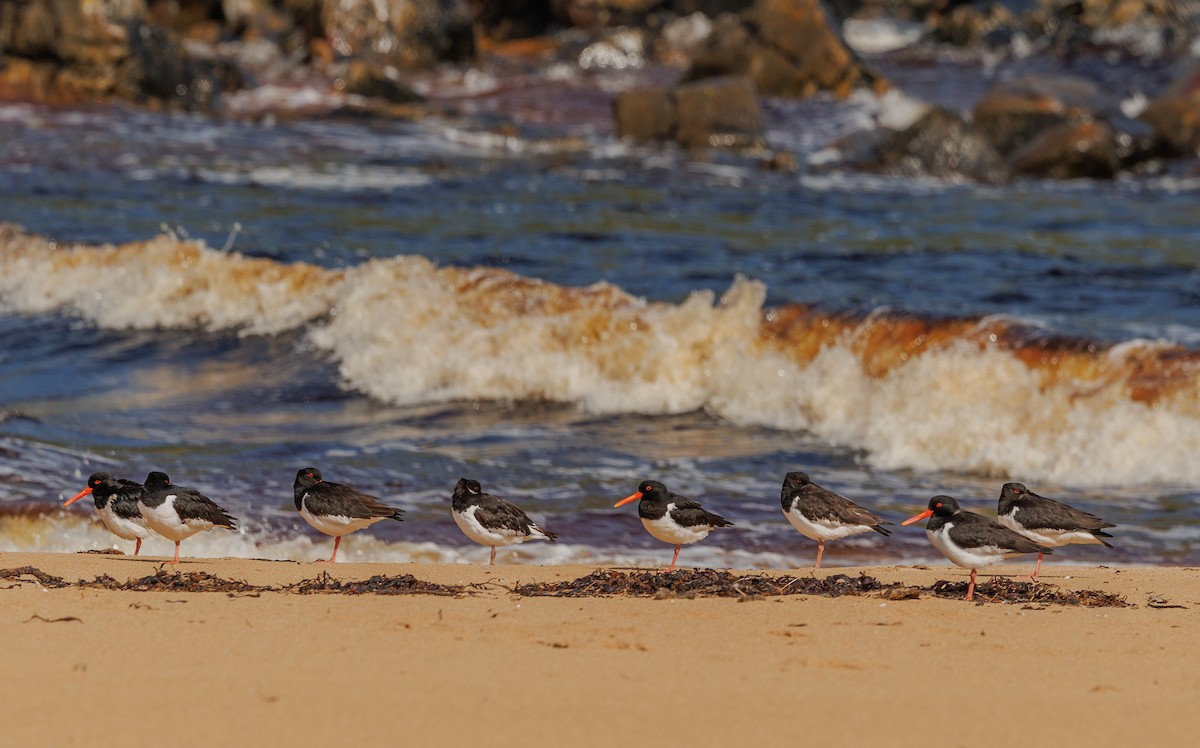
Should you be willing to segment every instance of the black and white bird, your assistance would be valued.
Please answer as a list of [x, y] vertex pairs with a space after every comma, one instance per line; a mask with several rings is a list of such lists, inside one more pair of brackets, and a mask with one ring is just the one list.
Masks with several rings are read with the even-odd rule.
[[[1039, 544], [1048, 547], [1057, 547], [1073, 544], [1098, 544], [1109, 548], [1114, 547], [1103, 539], [1113, 537], [1102, 530], [1117, 526], [1099, 518], [1094, 515], [1032, 492], [1022, 483], [1010, 482], [1004, 484], [998, 501], [998, 522]], [[1040, 551], [1032, 578], [1037, 579], [1044, 554]]]
[[172, 484], [166, 473], [155, 471], [149, 473], [144, 484], [144, 493], [138, 500], [139, 509], [149, 528], [160, 535], [174, 541], [175, 551], [172, 563], [178, 564], [181, 541], [199, 532], [218, 527], [234, 531], [236, 520], [212, 500], [194, 489]]
[[882, 525], [892, 524], [847, 498], [812, 482], [805, 472], [789, 472], [785, 477], [781, 491], [781, 504], [783, 512], [792, 526], [804, 536], [817, 541], [818, 549], [814, 569], [820, 570], [825, 542], [864, 532], [874, 531], [884, 536], [890, 535], [891, 531]]
[[97, 472], [87, 478], [87, 487], [65, 502], [63, 506], [68, 506], [88, 495], [92, 496], [97, 514], [107, 529], [115, 535], [123, 539], [136, 541], [134, 556], [139, 555], [143, 540], [150, 537], [152, 533], [141, 513], [138, 504], [140, 498], [145, 492], [144, 486], [134, 481], [116, 478], [105, 472]]
[[472, 540], [491, 549], [489, 565], [494, 565], [497, 547], [522, 543], [535, 538], [556, 542], [558, 534], [541, 527], [532, 521], [519, 507], [504, 499], [483, 492], [481, 485], [478, 481], [461, 477], [455, 485], [451, 502], [453, 519], [463, 533]]
[[320, 532], [335, 538], [333, 553], [326, 563], [334, 563], [343, 536], [364, 528], [377, 522], [387, 519], [403, 521], [403, 511], [386, 505], [380, 499], [339, 483], [324, 481], [320, 471], [313, 467], [305, 467], [297, 472], [294, 482], [294, 498], [297, 511], [312, 527]]
[[970, 583], [964, 600], [971, 600], [975, 589], [977, 569], [994, 564], [1005, 558], [1026, 553], [1052, 553], [1048, 549], [982, 515], [962, 510], [956, 499], [942, 494], [931, 498], [925, 511], [905, 520], [901, 524], [905, 526], [927, 518], [926, 534], [933, 546], [954, 564], [970, 570]]
[[641, 482], [636, 492], [616, 503], [613, 507], [619, 507], [638, 499], [638, 514], [646, 530], [657, 539], [675, 546], [672, 561], [667, 571], [674, 569], [682, 545], [694, 543], [704, 539], [714, 528], [730, 526], [734, 524], [720, 516], [706, 510], [697, 502], [669, 491], [663, 483], [652, 480], [646, 480]]

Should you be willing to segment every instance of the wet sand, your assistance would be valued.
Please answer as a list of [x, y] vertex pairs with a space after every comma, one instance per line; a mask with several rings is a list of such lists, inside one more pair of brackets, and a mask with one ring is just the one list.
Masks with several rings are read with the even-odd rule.
[[[113, 591], [74, 587], [48, 589], [29, 578], [0, 580], [0, 633], [5, 643], [5, 697], [0, 702], [5, 745], [128, 745], [163, 741], [175, 746], [291, 745], [730, 745], [738, 742], [912, 746], [1102, 745], [1190, 745], [1200, 727], [1195, 701], [1200, 694], [1200, 570], [1162, 567], [1100, 568], [1050, 566], [1042, 571], [1047, 584], [1119, 594], [1134, 607], [1104, 608], [967, 602], [933, 597], [891, 601], [875, 596], [829, 598], [801, 595], [752, 599], [554, 598], [516, 596], [507, 589], [516, 583], [572, 580], [596, 570], [592, 567], [340, 564], [329, 571], [340, 580], [402, 574], [445, 584], [487, 584], [467, 596]], [[0, 570], [31, 566], [70, 582], [106, 575], [122, 580], [154, 574], [161, 560], [78, 554], [0, 553]], [[262, 585], [287, 585], [321, 574], [326, 565], [235, 559], [203, 559], [179, 567]], [[828, 568], [817, 575], [865, 573], [884, 581], [929, 586], [939, 579], [965, 581], [966, 571], [941, 567]], [[981, 574], [1028, 574], [1032, 566], [1012, 563]]]

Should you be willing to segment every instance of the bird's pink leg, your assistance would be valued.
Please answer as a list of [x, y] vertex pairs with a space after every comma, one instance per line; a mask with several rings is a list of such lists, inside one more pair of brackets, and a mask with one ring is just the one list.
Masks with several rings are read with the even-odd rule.
[[175, 564], [179, 564], [180, 560], [179, 556], [180, 544], [181, 541], [175, 541], [175, 549], [174, 558], [171, 563]]
[[496, 551], [496, 547], [492, 545], [490, 555], [489, 566], [493, 566], [495, 561]]
[[975, 588], [977, 571], [974, 569], [971, 570], [970, 581], [968, 591], [964, 599], [968, 601], [972, 600]]
[[1031, 578], [1036, 581], [1040, 572], [1040, 567], [1043, 559], [1044, 553], [1039, 551], [1036, 566]]
[[138, 556], [142, 545], [142, 538], [136, 538], [135, 554], [133, 555]]
[[814, 568], [814, 571], [820, 569], [822, 560], [825, 541], [821, 540], [818, 543], [818, 552]]
[[668, 572], [672, 571], [675, 567], [680, 551], [681, 545], [676, 545], [674, 551], [673, 559], [670, 565], [667, 570]]
[[325, 563], [335, 563], [338, 550], [340, 546], [341, 536], [337, 536], [335, 539], [335, 543], [332, 555]]

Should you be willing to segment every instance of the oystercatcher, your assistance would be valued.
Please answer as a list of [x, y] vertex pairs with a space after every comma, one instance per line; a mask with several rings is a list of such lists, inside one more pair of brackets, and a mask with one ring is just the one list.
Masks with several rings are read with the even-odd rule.
[[521, 543], [533, 539], [544, 539], [554, 543], [559, 535], [540, 527], [529, 518], [520, 508], [508, 501], [483, 492], [480, 482], [472, 479], [460, 478], [455, 486], [452, 497], [452, 516], [459, 528], [472, 540], [491, 549], [489, 565], [494, 565], [497, 547]]
[[116, 478], [105, 472], [97, 472], [87, 478], [87, 487], [65, 502], [63, 506], [68, 506], [88, 495], [93, 497], [96, 511], [102, 522], [109, 531], [123, 539], [136, 541], [134, 556], [139, 555], [143, 540], [152, 534], [138, 506], [139, 499], [145, 492], [144, 486], [134, 481]]
[[294, 483], [294, 498], [297, 511], [311, 526], [320, 532], [335, 537], [333, 553], [326, 563], [334, 563], [343, 536], [385, 519], [403, 520], [403, 511], [386, 505], [379, 499], [338, 483], [324, 481], [320, 471], [312, 466], [298, 470]]
[[178, 564], [181, 541], [199, 532], [219, 527], [235, 531], [235, 519], [213, 501], [194, 489], [173, 485], [166, 473], [155, 471], [149, 473], [144, 484], [144, 493], [139, 499], [139, 508], [150, 529], [175, 542], [174, 560], [168, 563]]
[[893, 524], [848, 499], [811, 481], [805, 472], [789, 472], [785, 477], [781, 491], [781, 503], [783, 512], [792, 526], [803, 535], [818, 542], [818, 550], [814, 570], [820, 570], [825, 542], [872, 530], [884, 536], [890, 535], [891, 531], [881, 525]]
[[956, 499], [942, 494], [931, 498], [926, 510], [903, 521], [903, 527], [929, 517], [925, 532], [932, 545], [948, 559], [960, 567], [970, 569], [970, 583], [964, 600], [971, 600], [975, 589], [977, 569], [996, 563], [1005, 558], [1026, 553], [1052, 553], [1048, 549], [982, 515], [962, 510]]
[[[1043, 546], [1056, 547], [1072, 544], [1099, 544], [1109, 548], [1114, 547], [1103, 539], [1113, 536], [1101, 530], [1117, 526], [1093, 515], [1052, 499], [1041, 496], [1031, 491], [1022, 483], [1010, 482], [1003, 485], [998, 502], [998, 522]], [[1044, 554], [1040, 551], [1032, 578], [1037, 579]]]
[[704, 539], [714, 528], [729, 526], [733, 523], [720, 516], [703, 509], [699, 503], [669, 491], [663, 483], [651, 480], [641, 481], [638, 491], [614, 504], [614, 508], [639, 499], [638, 513], [645, 528], [655, 538], [675, 546], [673, 558], [667, 571], [673, 571], [682, 545], [694, 543]]

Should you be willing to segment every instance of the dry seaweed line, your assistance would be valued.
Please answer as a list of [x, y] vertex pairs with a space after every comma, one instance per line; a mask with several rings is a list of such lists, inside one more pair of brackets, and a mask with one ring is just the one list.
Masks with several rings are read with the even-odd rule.
[[[977, 585], [975, 595], [983, 601], [999, 603], [1046, 603], [1085, 607], [1133, 607], [1124, 598], [1095, 590], [1069, 591], [1044, 583], [1022, 582], [1000, 577], [991, 579]], [[928, 590], [937, 597], [948, 598], [962, 598], [966, 593], [969, 582], [955, 582], [939, 580]]]
[[683, 569], [670, 572], [659, 572], [648, 570], [624, 571], [601, 569], [579, 578], [565, 582], [518, 584], [510, 591], [523, 596], [580, 597], [613, 596], [658, 597], [724, 597], [739, 598], [804, 594], [837, 597], [845, 595], [862, 595], [892, 587], [866, 575], [860, 575], [854, 578], [840, 574], [825, 578], [757, 575], [735, 575], [729, 572], [709, 569]]
[[320, 576], [284, 587], [283, 590], [299, 594], [313, 594], [322, 593], [395, 595], [408, 594], [422, 594], [452, 596], [461, 596], [469, 591], [468, 586], [446, 585], [420, 580], [409, 574], [396, 576], [376, 575], [364, 581], [342, 581], [324, 572]]
[[[503, 588], [516, 595], [574, 598], [616, 596], [662, 598], [724, 597], [742, 599], [796, 595], [808, 595], [832, 597], [873, 595], [888, 600], [916, 599], [925, 593], [944, 598], [960, 598], [965, 595], [967, 582], [939, 580], [928, 588], [883, 582], [867, 575], [834, 574], [827, 577], [756, 574], [736, 575], [728, 571], [705, 569], [683, 569], [672, 571], [601, 569], [569, 581], [520, 584]], [[393, 576], [376, 575], [364, 580], [340, 580], [323, 571], [319, 576], [282, 586], [256, 585], [245, 581], [226, 579], [204, 571], [172, 572], [160, 567], [155, 574], [120, 582], [107, 574], [73, 583], [30, 566], [0, 570], [0, 578], [23, 582], [34, 581], [47, 588], [71, 587], [138, 592], [221, 592], [234, 596], [257, 596], [267, 592], [302, 594], [398, 595], [415, 594], [459, 597], [492, 587], [493, 583], [447, 585], [418, 579], [410, 574]], [[1020, 582], [1001, 577], [987, 580], [975, 588], [979, 602], [1067, 605], [1085, 607], [1134, 607], [1122, 597], [1094, 590], [1069, 591], [1044, 583]]]
[[0, 579], [10, 579], [23, 582], [22, 577], [32, 577], [40, 584], [45, 587], [52, 588], [60, 588], [70, 586], [70, 584], [61, 578], [46, 573], [32, 566], [26, 566], [17, 568], [0, 570]]

